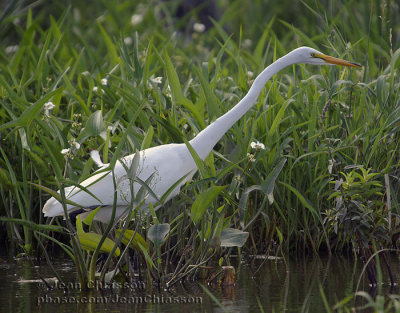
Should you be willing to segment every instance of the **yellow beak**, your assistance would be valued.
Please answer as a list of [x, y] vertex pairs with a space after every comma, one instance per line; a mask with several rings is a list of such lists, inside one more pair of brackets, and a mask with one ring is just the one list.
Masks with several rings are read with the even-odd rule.
[[362, 66], [358, 64], [354, 63], [348, 61], [333, 57], [322, 54], [315, 54], [315, 57], [324, 60], [326, 63], [338, 65], [352, 67], [361, 68]]

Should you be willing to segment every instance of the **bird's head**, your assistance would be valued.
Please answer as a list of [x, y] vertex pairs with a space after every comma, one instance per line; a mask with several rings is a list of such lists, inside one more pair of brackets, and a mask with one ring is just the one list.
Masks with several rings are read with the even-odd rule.
[[312, 48], [308, 47], [301, 47], [296, 49], [291, 52], [295, 55], [296, 63], [310, 64], [321, 65], [338, 65], [352, 67], [361, 68], [361, 65], [351, 62], [337, 58], [326, 55]]

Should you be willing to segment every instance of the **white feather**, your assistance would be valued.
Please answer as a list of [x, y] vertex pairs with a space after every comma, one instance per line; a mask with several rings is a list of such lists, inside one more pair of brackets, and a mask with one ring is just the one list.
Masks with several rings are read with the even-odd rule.
[[[278, 72], [287, 66], [298, 63], [322, 65], [330, 65], [323, 60], [325, 56], [315, 49], [302, 46], [279, 59], [265, 69], [262, 73], [258, 75], [246, 96], [234, 107], [198, 134], [190, 143], [199, 156], [204, 160], [216, 144], [232, 125], [246, 113], [255, 103], [261, 91], [269, 79]], [[169, 196], [170, 198], [178, 194], [181, 186], [192, 178], [197, 169], [196, 165], [188, 149], [185, 144], [167, 144], [140, 151], [140, 160], [137, 175], [141, 180], [145, 181], [154, 174], [150, 186], [157, 197], [161, 197], [173, 184], [186, 175], [186, 179], [179, 184]], [[83, 207], [108, 206], [100, 209], [98, 214], [102, 221], [106, 221], [110, 216], [110, 208], [113, 204], [114, 194], [113, 179], [111, 171], [103, 171], [110, 165], [102, 163], [98, 151], [92, 151], [91, 156], [94, 162], [101, 168], [80, 184], [91, 192], [95, 197], [77, 187], [69, 187], [65, 189], [67, 199]], [[132, 154], [117, 162], [114, 169], [115, 178], [117, 182], [117, 205], [123, 207], [131, 202], [130, 185], [123, 163], [129, 168], [135, 155]], [[64, 214], [61, 204], [55, 198], [50, 198], [43, 207], [43, 214], [50, 217]], [[145, 204], [156, 203], [156, 199], [151, 196], [147, 196]], [[141, 187], [136, 181], [133, 185], [135, 194]], [[360, 66], [344, 61], [340, 65], [353, 66]], [[74, 209], [73, 205], [67, 204], [67, 210]], [[123, 213], [122, 209], [118, 209], [118, 214]]]

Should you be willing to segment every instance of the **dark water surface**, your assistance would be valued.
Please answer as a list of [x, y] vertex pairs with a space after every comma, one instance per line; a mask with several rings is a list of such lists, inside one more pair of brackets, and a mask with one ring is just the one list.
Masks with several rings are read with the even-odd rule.
[[[44, 263], [40, 266], [33, 266], [32, 262], [25, 259], [16, 259], [2, 257], [0, 261], [0, 312], [156, 312], [242, 312], [260, 312], [260, 305], [267, 312], [325, 312], [321, 294], [322, 288], [330, 305], [333, 305], [346, 296], [354, 293], [363, 265], [350, 258], [333, 257], [290, 259], [286, 261], [280, 260], [255, 260], [237, 265], [237, 284], [230, 288], [217, 288], [207, 287], [219, 302], [222, 308], [205, 292], [199, 284], [190, 283], [178, 284], [170, 292], [164, 291], [160, 292], [139, 282], [102, 291], [86, 292], [79, 291], [79, 286], [73, 264], [68, 260], [58, 260], [53, 264], [66, 284], [70, 287], [67, 295], [60, 284], [50, 283], [54, 288], [50, 291], [42, 282], [35, 282], [38, 278], [37, 271], [46, 278], [55, 276], [48, 265]], [[392, 268], [396, 275], [396, 282], [400, 281], [400, 270], [398, 261], [394, 256], [391, 260]], [[359, 290], [368, 290], [368, 281], [363, 274]], [[383, 272], [384, 281], [388, 281], [387, 274]]]

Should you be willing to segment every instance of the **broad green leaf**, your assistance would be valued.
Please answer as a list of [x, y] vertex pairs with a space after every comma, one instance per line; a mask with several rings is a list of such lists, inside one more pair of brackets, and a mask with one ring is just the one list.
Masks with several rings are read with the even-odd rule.
[[139, 47], [139, 37], [138, 32], [135, 32], [134, 36], [133, 45], [133, 56], [132, 56], [134, 63], [134, 70], [135, 68], [134, 75], [135, 78], [138, 82], [141, 78], [142, 79], [143, 72], [143, 68], [142, 63], [139, 59], [140, 58], [138, 49]]
[[263, 181], [262, 188], [263, 192], [266, 194], [269, 200], [270, 204], [272, 204], [274, 200], [273, 195], [274, 188], [275, 186], [275, 182], [276, 180], [287, 160], [288, 159], [284, 158], [278, 164], [269, 174], [264, 182]]
[[253, 191], [256, 190], [262, 191], [267, 196], [270, 203], [271, 204], [274, 202], [273, 193], [275, 186], [275, 182], [278, 176], [287, 160], [286, 157], [279, 162], [269, 174], [265, 181], [260, 185], [253, 185], [247, 188], [243, 194], [240, 200], [239, 206], [242, 210], [245, 208], [249, 194]]
[[137, 150], [136, 150], [132, 160], [130, 166], [127, 170], [127, 177], [132, 180], [134, 180], [138, 171], [140, 163], [140, 152]]
[[45, 42], [41, 48], [41, 51], [39, 59], [36, 65], [36, 70], [35, 68], [34, 74], [38, 81], [42, 81], [43, 80], [44, 66], [48, 64], [48, 62], [46, 56], [48, 52], [48, 49], [53, 32], [52, 31], [48, 31]]
[[127, 139], [128, 133], [128, 129], [132, 128], [137, 118], [142, 110], [142, 109], [144, 105], [144, 101], [143, 104], [136, 110], [135, 111], [134, 115], [129, 122], [127, 126], [120, 139], [116, 149], [115, 150], [112, 159], [111, 159], [109, 164], [110, 168], [114, 168], [117, 161], [120, 157], [121, 155], [122, 149], [124, 146]]
[[[78, 215], [76, 222], [77, 235], [79, 239], [81, 245], [83, 249], [91, 252], [95, 251], [100, 242], [102, 235], [92, 232], [84, 233], [81, 217], [82, 216]], [[110, 253], [116, 244], [114, 241], [106, 237], [99, 251], [105, 253]], [[120, 249], [117, 247], [113, 255], [117, 257], [120, 255]]]
[[78, 137], [78, 142], [82, 142], [87, 138], [92, 136], [94, 137], [99, 135], [105, 140], [106, 140], [107, 134], [105, 124], [103, 118], [102, 113], [99, 109], [91, 115], [87, 121], [85, 127]]
[[78, 215], [76, 221], [76, 227], [78, 236], [80, 236], [85, 233], [83, 229], [83, 225], [82, 222], [81, 217], [82, 216]]
[[227, 228], [222, 230], [220, 238], [220, 243], [221, 247], [242, 247], [245, 243], [247, 239], [249, 234], [248, 232], [244, 232], [237, 229], [229, 228]]
[[200, 173], [201, 178], [205, 179], [206, 178], [208, 177], [205, 165], [204, 164], [204, 163], [192, 146], [189, 141], [188, 141], [184, 138], [183, 138], [186, 145], [192, 157], [193, 158]]
[[153, 242], [156, 246], [160, 246], [163, 242], [166, 236], [170, 230], [170, 225], [167, 223], [163, 223], [165, 224], [160, 224], [152, 225], [150, 228], [148, 232], [148, 236], [149, 240]]
[[204, 94], [208, 109], [209, 120], [210, 119], [211, 120], [216, 117], [219, 117], [220, 113], [218, 103], [218, 101], [213, 92], [208, 81], [204, 76], [201, 71], [197, 68], [193, 68], [200, 82], [202, 90]]
[[294, 187], [283, 182], [279, 182], [286, 187], [295, 194], [302, 204], [311, 212], [314, 217], [318, 219], [318, 214], [316, 210], [304, 196]]
[[[118, 268], [115, 268], [115, 269], [108, 272], [104, 275], [104, 282], [108, 284], [109, 282], [110, 284], [111, 280], [116, 276], [114, 275], [118, 275], [119, 271], [120, 272]], [[96, 277], [97, 275], [98, 274], [99, 278], [101, 274], [99, 273], [96, 273]]]
[[144, 198], [146, 194], [146, 193], [156, 200], [156, 204], [160, 202], [160, 200], [153, 190], [150, 186], [151, 183], [155, 175], [154, 171], [146, 180], [146, 181], [141, 180], [139, 177], [135, 177], [135, 182], [139, 183], [141, 186], [135, 197], [137, 202], [139, 201], [141, 202]]
[[100, 23], [99, 21], [97, 24], [102, 34], [108, 50], [112, 59], [115, 64], [117, 64], [119, 63], [119, 59], [116, 47], [110, 38], [106, 31]]
[[292, 99], [288, 99], [281, 107], [278, 112], [270, 128], [269, 132], [270, 136], [274, 136], [276, 132], [277, 134], [278, 132], [278, 128], [284, 116], [284, 114], [286, 110], [290, 103], [292, 103], [296, 100]]
[[91, 226], [94, 218], [97, 213], [101, 207], [102, 206], [98, 206], [95, 210], [90, 211], [90, 213], [84, 218], [83, 223], [84, 223], [89, 226]]
[[178, 142], [182, 141], [182, 137], [183, 139], [184, 137], [179, 129], [174, 125], [166, 119], [150, 112], [149, 111], [149, 115], [150, 115], [166, 130], [173, 141]]
[[211, 203], [226, 187], [227, 186], [212, 186], [204, 192], [203, 192], [197, 196], [191, 208], [191, 218], [194, 223], [197, 223], [202, 217], [208, 207]]
[[168, 81], [171, 88], [171, 93], [174, 101], [179, 104], [182, 104], [188, 101], [185, 97], [182, 90], [177, 73], [174, 66], [171, 61], [169, 56], [166, 50], [164, 52], [164, 56], [165, 68], [167, 72]]
[[203, 129], [205, 126], [204, 120], [202, 119], [201, 115], [197, 109], [190, 100], [185, 97], [177, 74], [174, 66], [170, 59], [170, 58], [166, 50], [164, 52], [164, 62], [169, 84], [171, 88], [171, 92], [173, 100], [176, 104], [185, 106], [192, 114], [200, 125]]
[[[78, 234], [78, 237], [81, 245], [83, 249], [92, 252], [96, 249], [102, 237], [101, 235], [93, 232], [90, 232], [86, 233]], [[111, 252], [115, 245], [115, 242], [109, 238], [106, 238], [101, 246], [99, 251], [105, 253], [111, 253]], [[120, 250], [117, 246], [117, 248], [114, 253], [114, 256], [117, 257], [120, 255]]]
[[[125, 245], [128, 245], [129, 243], [129, 247], [137, 251], [142, 251], [139, 245], [140, 245], [145, 249], [148, 251], [148, 247], [147, 243], [142, 236], [138, 233], [132, 230], [128, 229], [124, 232], [121, 242]], [[122, 231], [122, 229], [118, 229], [115, 231], [116, 237], [119, 237]], [[133, 236], [135, 236], [134, 237], [130, 243], [130, 241]]]
[[141, 150], [146, 150], [144, 149], [150, 148], [152, 140], [154, 134], [154, 130], [152, 126], [149, 126], [149, 127], [143, 139], [141, 146]]

